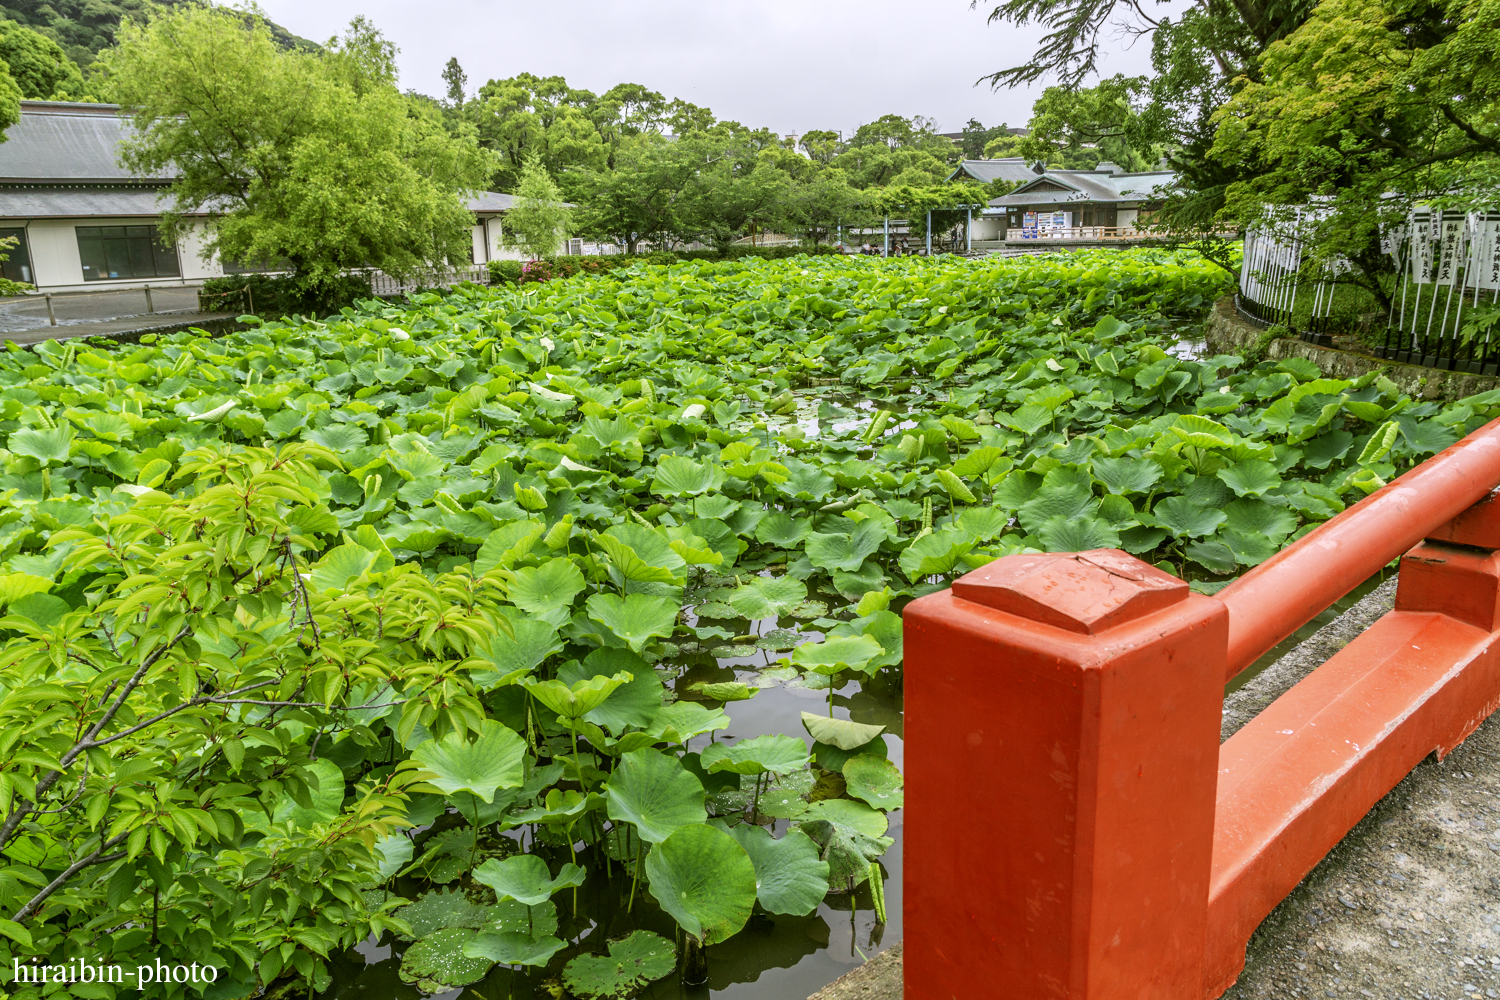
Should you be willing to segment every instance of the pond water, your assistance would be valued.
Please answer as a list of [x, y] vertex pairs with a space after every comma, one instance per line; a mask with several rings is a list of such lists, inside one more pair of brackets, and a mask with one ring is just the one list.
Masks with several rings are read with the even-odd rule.
[[[901, 939], [902, 810], [889, 813], [891, 847], [883, 857], [887, 924], [878, 924], [867, 884], [853, 895], [830, 895], [815, 913], [805, 917], [759, 914], [732, 939], [707, 949], [709, 978], [706, 986], [684, 987], [677, 972], [652, 984], [638, 996], [652, 1000], [713, 997], [728, 1000], [800, 1000]], [[643, 928], [673, 939], [675, 925], [642, 887], [630, 906], [628, 878], [604, 878], [602, 857], [581, 849], [578, 859], [590, 868], [590, 879], [578, 892], [576, 918], [568, 891], [555, 896], [560, 922], [558, 935], [571, 943], [543, 968], [520, 972], [497, 966], [480, 983], [434, 996], [401, 981], [398, 974], [406, 944], [387, 935], [337, 957], [333, 982], [320, 998], [399, 1000], [478, 998], [490, 1000], [550, 1000], [548, 981], [556, 982], [566, 961], [583, 952], [603, 953], [606, 941]], [[801, 712], [828, 713], [827, 691], [795, 686], [766, 686], [754, 698], [724, 705], [733, 725], [717, 739], [736, 741], [766, 734], [804, 735]], [[834, 693], [833, 716], [885, 727], [890, 759], [903, 768], [902, 704], [899, 678], [880, 676], [861, 685], [850, 681]], [[772, 665], [779, 654], [757, 652], [755, 656], [720, 659], [706, 657], [689, 664], [673, 684], [684, 691], [696, 681], [741, 679], [751, 684], [766, 684], [758, 671]], [[410, 899], [432, 888], [422, 881], [397, 879], [397, 890]], [[565, 847], [550, 854], [544, 844], [540, 851], [554, 869], [569, 859]], [[779, 626], [774, 618], [754, 623], [752, 631], [760, 635]], [[691, 750], [701, 750], [709, 741], [707, 736], [691, 740]], [[773, 829], [778, 838], [786, 832], [787, 822], [778, 820]], [[795, 627], [797, 623], [787, 619], [780, 627]]]

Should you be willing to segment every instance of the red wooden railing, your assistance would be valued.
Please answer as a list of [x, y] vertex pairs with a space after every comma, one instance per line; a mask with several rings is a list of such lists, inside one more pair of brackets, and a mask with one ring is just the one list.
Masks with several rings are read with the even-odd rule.
[[[967, 1000], [985, 997], [1196, 1000], [1221, 996], [1243, 968], [1246, 943], [1258, 924], [1373, 805], [1429, 753], [1447, 754], [1495, 709], [1500, 696], [1500, 500], [1489, 499], [1500, 480], [1500, 421], [1495, 421], [1352, 507], [1211, 598], [1190, 592], [1185, 583], [1118, 550], [1001, 558], [906, 608], [905, 990], [908, 1000]], [[1220, 745], [1223, 683], [1395, 557], [1402, 556], [1395, 609]]]

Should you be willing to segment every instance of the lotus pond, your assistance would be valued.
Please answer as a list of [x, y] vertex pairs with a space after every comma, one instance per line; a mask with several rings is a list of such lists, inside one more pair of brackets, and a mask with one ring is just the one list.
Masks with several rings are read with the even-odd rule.
[[[0, 354], [0, 630], [0, 984], [18, 967], [175, 962], [213, 967], [217, 981], [153, 985], [152, 997], [344, 996], [801, 997], [899, 937], [902, 606], [1008, 552], [1122, 547], [1210, 591], [1496, 413], [1496, 393], [1444, 406], [1405, 397], [1383, 376], [1328, 380], [1303, 361], [1259, 362], [1173, 350], [1226, 288], [1227, 275], [1183, 251], [1092, 251], [1005, 260], [826, 258], [640, 266], [599, 276], [365, 304], [323, 321], [269, 320], [223, 338], [179, 334], [128, 346], [53, 342]], [[132, 986], [8, 984], [14, 997], [134, 995]]]

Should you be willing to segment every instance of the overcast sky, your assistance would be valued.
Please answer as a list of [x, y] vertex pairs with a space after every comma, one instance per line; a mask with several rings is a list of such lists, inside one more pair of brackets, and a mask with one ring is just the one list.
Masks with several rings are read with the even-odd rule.
[[[294, 33], [320, 42], [341, 31], [352, 17], [363, 12], [398, 46], [402, 86], [437, 96], [445, 92], [440, 74], [448, 59], [456, 55], [468, 76], [471, 92], [486, 81], [523, 72], [565, 76], [570, 85], [601, 92], [620, 82], [632, 82], [711, 108], [717, 116], [784, 134], [825, 127], [846, 132], [886, 113], [932, 116], [942, 131], [959, 131], [971, 117], [987, 125], [1024, 125], [1040, 88], [992, 92], [987, 84], [973, 85], [980, 76], [1024, 61], [1042, 30], [985, 23], [991, 1], [972, 11], [965, 0], [630, 0], [260, 0], [267, 16]], [[1128, 50], [1117, 42], [1103, 67], [1106, 75], [1143, 73], [1149, 68], [1149, 39]]]

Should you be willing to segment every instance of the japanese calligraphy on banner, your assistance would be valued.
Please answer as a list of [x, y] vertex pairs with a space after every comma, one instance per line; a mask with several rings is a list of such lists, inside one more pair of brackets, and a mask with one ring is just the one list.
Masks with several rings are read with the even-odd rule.
[[1464, 217], [1449, 217], [1442, 220], [1441, 239], [1441, 255], [1438, 262], [1436, 283], [1440, 285], [1452, 285], [1456, 283], [1461, 261], [1461, 252], [1466, 226]]
[[1491, 218], [1479, 222], [1470, 249], [1470, 266], [1473, 270], [1473, 284], [1477, 289], [1500, 290], [1500, 219]]
[[1410, 255], [1411, 279], [1419, 285], [1432, 282], [1434, 260], [1433, 247], [1433, 232], [1429, 218], [1424, 215], [1415, 215], [1413, 224], [1409, 228], [1412, 235], [1413, 244]]

